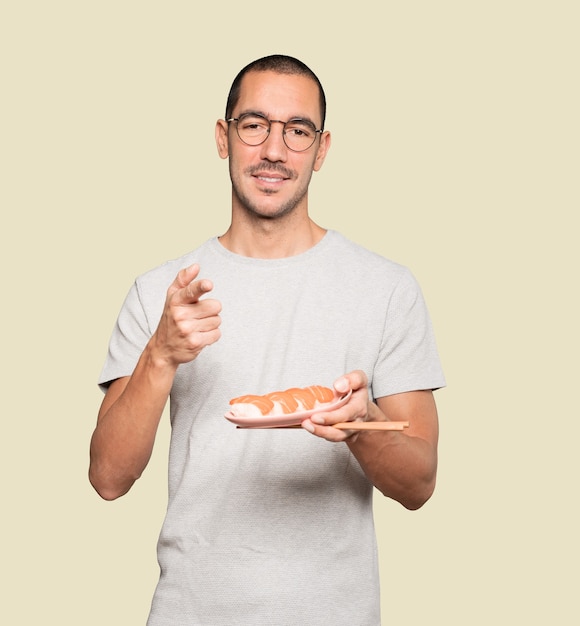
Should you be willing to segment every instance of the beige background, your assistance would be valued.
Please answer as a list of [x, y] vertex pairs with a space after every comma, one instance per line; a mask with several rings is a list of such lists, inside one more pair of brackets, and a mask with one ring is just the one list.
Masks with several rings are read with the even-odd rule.
[[[216, 156], [212, 131], [234, 74], [251, 59], [277, 51], [299, 56], [318, 73], [327, 90], [333, 146], [324, 168], [314, 179], [310, 204], [316, 221], [410, 267], [423, 285], [435, 326], [449, 387], [437, 394], [442, 426], [439, 483], [435, 497], [421, 510], [413, 513], [377, 497], [376, 514], [381, 560], [384, 623], [400, 625], [578, 624], [578, 420], [578, 252], [579, 166], [578, 13], [576, 1], [520, 1], [360, 2], [328, 8], [300, 0], [286, 5], [230, 3], [106, 1], [55, 2], [5, 2], [0, 10], [2, 357], [3, 432], [0, 442], [3, 547], [0, 622], [11, 626], [53, 623], [64, 626], [143, 625], [157, 576], [155, 545], [165, 507], [167, 424], [163, 425], [151, 466], [129, 495], [111, 504], [98, 499], [86, 480], [88, 442], [101, 396], [95, 386], [110, 331], [126, 291], [136, 274], [183, 253], [225, 229], [229, 219], [227, 165]], [[357, 580], [344, 593], [356, 594]]]

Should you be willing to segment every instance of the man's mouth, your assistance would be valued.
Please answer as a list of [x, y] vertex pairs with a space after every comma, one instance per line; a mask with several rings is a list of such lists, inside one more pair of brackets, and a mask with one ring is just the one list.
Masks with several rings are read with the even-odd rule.
[[266, 167], [263, 164], [260, 166], [249, 167], [246, 173], [248, 174], [257, 180], [266, 184], [278, 184], [288, 180], [292, 180], [295, 176], [293, 172], [285, 168], [281, 165], [272, 167], [271, 165]]
[[259, 180], [268, 183], [273, 183], [281, 182], [283, 181], [288, 179], [279, 175], [273, 176], [275, 175], [260, 174], [256, 174], [253, 176]]

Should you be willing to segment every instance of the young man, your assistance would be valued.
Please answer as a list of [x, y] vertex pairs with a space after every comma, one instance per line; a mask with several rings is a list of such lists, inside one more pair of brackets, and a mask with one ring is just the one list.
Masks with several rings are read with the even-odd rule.
[[[438, 421], [432, 390], [445, 385], [429, 319], [420, 290], [409, 271], [312, 222], [308, 212], [308, 188], [313, 171], [321, 169], [330, 145], [330, 134], [324, 130], [325, 96], [317, 77], [300, 60], [278, 55], [257, 60], [242, 70], [232, 85], [224, 119], [215, 124], [218, 154], [229, 162], [232, 191], [232, 220], [227, 232], [186, 255], [138, 278], [127, 296], [111, 340], [109, 354], [99, 382], [106, 391], [91, 444], [90, 480], [102, 498], [113, 499], [126, 493], [147, 466], [163, 407], [169, 397], [172, 427], [169, 473], [169, 504], [158, 547], [161, 572], [148, 626], [206, 625], [291, 626], [377, 626], [380, 622], [378, 571], [372, 509], [373, 486], [411, 510], [422, 506], [434, 490], [437, 464]], [[248, 393], [258, 394], [314, 384], [333, 386], [339, 394], [352, 390], [350, 400], [337, 411], [318, 414], [302, 422], [302, 430], [237, 429], [223, 418], [231, 398]], [[408, 421], [410, 425], [403, 433], [333, 429], [334, 423], [350, 421]]]

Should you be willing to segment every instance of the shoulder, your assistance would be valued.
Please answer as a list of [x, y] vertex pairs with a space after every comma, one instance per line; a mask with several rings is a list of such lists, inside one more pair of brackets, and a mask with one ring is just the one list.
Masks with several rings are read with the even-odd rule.
[[360, 277], [364, 276], [369, 281], [379, 280], [382, 284], [386, 280], [390, 283], [395, 284], [401, 281], [408, 281], [413, 282], [413, 278], [409, 268], [399, 263], [365, 247], [349, 239], [337, 231], [328, 230], [329, 241], [328, 250], [337, 263], [341, 266], [341, 270], [355, 273]]

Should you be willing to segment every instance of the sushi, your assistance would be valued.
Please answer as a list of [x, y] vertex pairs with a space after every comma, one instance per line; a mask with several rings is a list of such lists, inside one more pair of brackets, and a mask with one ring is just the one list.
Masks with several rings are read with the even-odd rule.
[[338, 395], [330, 388], [319, 385], [314, 385], [302, 388], [295, 387], [282, 391], [277, 391], [262, 395], [249, 394], [233, 398], [229, 403], [232, 408], [232, 414], [239, 417], [261, 417], [283, 415], [320, 408], [327, 404], [331, 404], [338, 399]]

